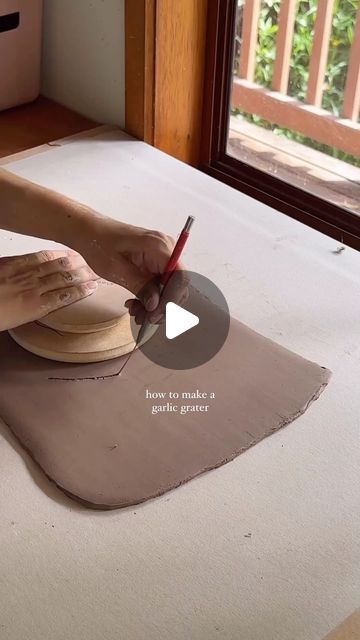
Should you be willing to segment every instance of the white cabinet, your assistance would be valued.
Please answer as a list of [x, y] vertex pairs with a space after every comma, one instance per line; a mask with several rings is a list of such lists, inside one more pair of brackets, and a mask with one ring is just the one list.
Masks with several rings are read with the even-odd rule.
[[38, 96], [40, 87], [42, 16], [42, 8], [43, 0], [0, 0], [0, 110], [33, 101]]

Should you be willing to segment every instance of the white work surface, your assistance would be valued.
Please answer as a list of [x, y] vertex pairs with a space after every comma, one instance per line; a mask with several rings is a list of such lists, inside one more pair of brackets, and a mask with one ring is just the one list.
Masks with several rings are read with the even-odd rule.
[[[221, 288], [235, 317], [264, 335], [334, 371], [328, 388], [302, 417], [231, 462], [141, 506], [110, 512], [93, 512], [68, 499], [50, 483], [2, 425], [0, 439], [0, 639], [11, 640], [319, 640], [360, 604], [360, 292], [360, 254], [348, 248], [339, 254], [333, 253], [338, 243], [142, 143], [116, 133], [102, 133], [88, 140], [72, 141], [9, 165], [11, 171], [82, 201], [106, 215], [176, 235], [189, 214], [197, 217], [184, 259], [188, 267], [209, 277]], [[19, 254], [48, 247], [50, 243], [1, 232], [0, 254]]]

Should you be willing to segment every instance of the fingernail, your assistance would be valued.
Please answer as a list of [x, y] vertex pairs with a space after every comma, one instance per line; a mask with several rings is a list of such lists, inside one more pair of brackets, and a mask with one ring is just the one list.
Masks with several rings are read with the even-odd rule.
[[99, 284], [95, 281], [91, 281], [87, 284], [87, 288], [90, 290], [94, 290], [97, 289], [98, 285]]

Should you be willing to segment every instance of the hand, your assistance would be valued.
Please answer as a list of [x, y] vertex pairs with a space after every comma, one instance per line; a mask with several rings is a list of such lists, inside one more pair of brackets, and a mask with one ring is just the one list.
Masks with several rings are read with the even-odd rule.
[[[81, 234], [81, 244], [76, 244], [76, 249], [80, 251], [88, 263], [101, 277], [117, 283], [131, 291], [140, 300], [129, 300], [127, 304], [130, 314], [136, 317], [136, 322], [141, 323], [147, 312], [150, 322], [156, 323], [161, 321], [165, 311], [165, 304], [170, 300], [177, 304], [181, 304], [187, 296], [187, 284], [185, 276], [176, 278], [176, 287], [169, 284], [165, 289], [160, 303], [160, 289], [157, 280], [159, 275], [164, 273], [175, 244], [172, 238], [162, 233], [118, 222], [109, 218], [97, 217], [88, 228], [88, 232]], [[179, 265], [179, 272], [182, 273], [183, 266]]]
[[97, 286], [98, 277], [88, 266], [80, 255], [71, 250], [65, 251], [46, 251], [20, 256], [0, 258], [0, 331], [10, 329], [41, 318], [55, 310], [73, 303], [93, 293]]
[[[139, 298], [142, 304], [140, 309], [149, 313], [164, 311], [163, 304], [171, 287], [166, 287], [159, 307], [160, 291], [155, 280], [157, 276], [164, 273], [174, 245], [173, 239], [161, 233], [126, 224], [104, 217], [89, 207], [39, 185], [34, 184], [0, 168], [0, 228], [58, 242], [78, 251], [94, 271], [106, 279], [117, 283], [128, 289]], [[184, 282], [184, 286], [178, 286], [171, 300], [180, 304], [186, 287]], [[130, 304], [130, 313], [140, 306]], [[41, 311], [33, 301], [36, 311], [35, 316]], [[23, 306], [17, 312], [24, 311]], [[150, 320], [155, 321], [153, 315]]]

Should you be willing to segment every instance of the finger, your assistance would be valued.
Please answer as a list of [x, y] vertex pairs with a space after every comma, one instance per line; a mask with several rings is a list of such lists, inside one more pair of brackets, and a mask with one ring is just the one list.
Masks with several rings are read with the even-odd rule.
[[45, 315], [57, 309], [67, 306], [92, 294], [97, 288], [97, 282], [92, 281], [85, 284], [82, 284], [55, 291], [47, 292], [40, 296], [41, 305], [41, 309]]
[[138, 309], [143, 307], [143, 306], [140, 301], [139, 301], [135, 299], [131, 299], [131, 300], [126, 301], [125, 306], [128, 310], [129, 311], [129, 315], [134, 316], [135, 316]]
[[[179, 270], [172, 275], [162, 293], [160, 295], [160, 289], [158, 284], [159, 280], [153, 279], [143, 287], [142, 291], [138, 293], [139, 300], [127, 300], [126, 305], [131, 316], [135, 316], [140, 310], [145, 308], [149, 321], [153, 324], [161, 324], [164, 320], [166, 312], [166, 303], [172, 302], [181, 306], [185, 303], [189, 295], [188, 285], [189, 279], [185, 271]], [[157, 300], [158, 304], [153, 312], [149, 312], [149, 306], [141, 302], [148, 301], [153, 294], [153, 299]]]
[[141, 301], [147, 312], [152, 312], [158, 307], [160, 299], [160, 284], [158, 278], [153, 278], [145, 284], [140, 291], [137, 296]]
[[97, 280], [98, 276], [87, 266], [70, 271], [62, 271], [45, 276], [39, 279], [39, 288], [40, 294], [60, 289], [69, 288], [70, 286]]
[[76, 254], [72, 256], [68, 255], [58, 257], [57, 259], [38, 264], [32, 271], [36, 275], [41, 278], [55, 273], [68, 273], [86, 267], [93, 273], [92, 271], [80, 254]]
[[[129, 314], [134, 318], [136, 324], [143, 324], [144, 320], [149, 317], [141, 302], [137, 300], [128, 300], [125, 304], [129, 310]], [[152, 324], [162, 324], [165, 320], [165, 316], [162, 316], [159, 321]]]
[[70, 250], [65, 250], [43, 251], [29, 254], [14, 256], [12, 256], [6, 260], [5, 265], [9, 276], [22, 273], [26, 271], [30, 271], [31, 269], [35, 269], [44, 264], [61, 258], [65, 258], [70, 255]]
[[146, 312], [143, 306], [140, 301], [136, 300], [130, 300], [128, 305], [126, 305], [129, 309], [129, 313], [132, 318], [134, 318], [136, 324], [142, 324], [146, 318], [147, 316]]
[[147, 315], [145, 309], [142, 307], [141, 306], [137, 312], [136, 311], [135, 318], [135, 322], [137, 325], [141, 325], [143, 324], [147, 317]]
[[145, 282], [141, 289], [136, 291], [136, 295], [141, 306], [144, 307], [147, 312], [151, 312], [155, 310], [158, 306], [160, 298], [160, 289], [156, 279], [152, 279], [149, 281]]
[[[7, 271], [9, 276], [23, 271], [24, 270], [29, 269], [39, 264], [41, 260], [41, 255], [44, 259], [45, 255], [50, 255], [51, 252], [39, 252], [36, 253], [3, 257], [0, 258], [0, 266], [7, 266]], [[52, 252], [55, 259], [57, 253], [58, 257], [66, 255], [65, 251], [60, 251], [59, 252]]]
[[[8, 277], [12, 279], [12, 284], [16, 285], [19, 289], [24, 290], [34, 289], [42, 293], [46, 291], [63, 287], [78, 283], [97, 279], [96, 275], [88, 266], [80, 255], [76, 255], [71, 258], [68, 256], [40, 264], [25, 271], [21, 271], [14, 274], [8, 274]], [[51, 276], [55, 276], [49, 280], [51, 281], [46, 280]]]

